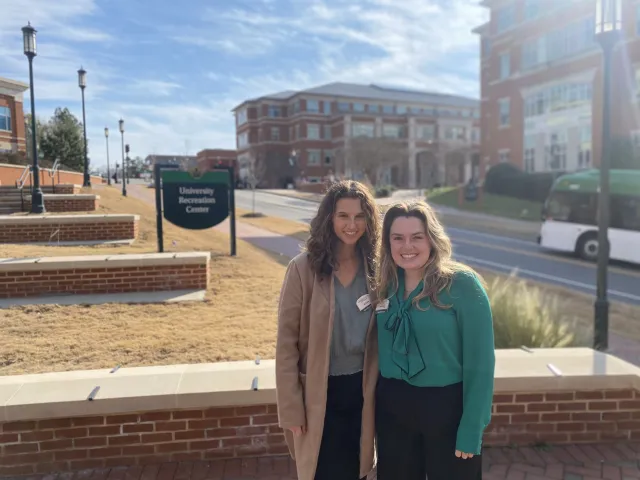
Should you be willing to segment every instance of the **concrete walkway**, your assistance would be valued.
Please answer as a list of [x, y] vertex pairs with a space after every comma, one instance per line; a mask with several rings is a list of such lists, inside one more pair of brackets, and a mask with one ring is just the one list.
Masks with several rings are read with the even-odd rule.
[[[545, 450], [530, 448], [486, 448], [483, 460], [483, 480], [611, 480], [640, 479], [640, 445], [634, 442], [614, 444], [553, 447]], [[192, 462], [178, 462], [144, 466], [121, 467], [106, 469], [86, 470], [69, 474], [31, 476], [22, 478], [30, 480], [288, 480], [297, 478], [294, 463], [289, 457], [274, 457], [270, 458], [254, 458]], [[372, 474], [369, 480], [375, 480], [376, 476]]]

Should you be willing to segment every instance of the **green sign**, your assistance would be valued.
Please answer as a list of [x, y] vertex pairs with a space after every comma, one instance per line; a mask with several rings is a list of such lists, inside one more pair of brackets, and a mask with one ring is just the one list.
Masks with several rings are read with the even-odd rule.
[[214, 227], [224, 221], [229, 215], [229, 196], [230, 176], [228, 171], [221, 171], [205, 172], [199, 176], [183, 171], [167, 170], [161, 172], [161, 184], [163, 204], [163, 217], [178, 227], [195, 230]]

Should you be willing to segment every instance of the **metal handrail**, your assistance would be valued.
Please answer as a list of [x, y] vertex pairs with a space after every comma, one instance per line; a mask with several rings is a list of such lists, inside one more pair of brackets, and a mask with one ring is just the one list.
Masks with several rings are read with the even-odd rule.
[[20, 177], [16, 182], [16, 187], [21, 191], [24, 186], [24, 184], [26, 180], [27, 175], [30, 173], [32, 167], [28, 164], [23, 171]]
[[[57, 172], [59, 177], [60, 159], [56, 159], [52, 167], [48, 172], [50, 176], [52, 183], [52, 190], [54, 194], [55, 192], [55, 175]], [[59, 182], [59, 178], [58, 179], [58, 184]]]

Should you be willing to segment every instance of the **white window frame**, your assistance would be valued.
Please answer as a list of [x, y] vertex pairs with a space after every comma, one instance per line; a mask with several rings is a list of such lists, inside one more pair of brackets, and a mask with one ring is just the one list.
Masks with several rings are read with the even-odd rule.
[[365, 122], [355, 122], [351, 124], [351, 136], [355, 138], [361, 137], [370, 138], [375, 138], [375, 123]]
[[322, 151], [319, 149], [308, 149], [307, 152], [307, 165], [310, 166], [320, 166], [322, 163]]
[[307, 124], [307, 134], [306, 138], [308, 139], [315, 140], [320, 140], [321, 138], [321, 129], [319, 124]]
[[[506, 128], [510, 126], [511, 114], [511, 108], [510, 97], [504, 97], [498, 100], [499, 120], [499, 124], [500, 128]], [[503, 114], [503, 107], [506, 103], [507, 108], [507, 112]]]
[[280, 141], [280, 127], [271, 127], [271, 132], [270, 139], [273, 141]]
[[[505, 51], [500, 54], [499, 59], [500, 66], [499, 79], [504, 80], [511, 76], [511, 56], [509, 51]], [[506, 63], [505, 61], [506, 58]]]
[[8, 128], [6, 129], [2, 127], [0, 127], [0, 131], [3, 131], [12, 132], [12, 117], [11, 113], [12, 113], [10, 108], [6, 106], [0, 106], [0, 117], [7, 119], [5, 121]]

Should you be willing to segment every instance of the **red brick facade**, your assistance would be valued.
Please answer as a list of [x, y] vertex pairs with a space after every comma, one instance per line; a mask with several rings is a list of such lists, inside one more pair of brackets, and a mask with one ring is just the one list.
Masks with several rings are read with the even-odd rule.
[[139, 231], [139, 221], [134, 217], [129, 220], [123, 220], [115, 222], [94, 221], [88, 220], [81, 222], [65, 223], [65, 219], [49, 221], [44, 216], [41, 223], [7, 223], [0, 219], [0, 243], [11, 243], [18, 244], [25, 243], [48, 242], [55, 244], [56, 242], [105, 241], [112, 241], [136, 239]]
[[[23, 475], [105, 467], [230, 458], [277, 456], [288, 452], [281, 429], [277, 425], [276, 405], [256, 405], [258, 406], [143, 412], [115, 415], [34, 420], [0, 424], [0, 443], [2, 447], [0, 462], [0, 476]], [[493, 419], [485, 436], [485, 444], [493, 446], [526, 445], [545, 442], [555, 444], [628, 441], [640, 439], [640, 396], [633, 390], [605, 390], [601, 391], [575, 391], [548, 393], [529, 393], [499, 394], [495, 396]]]
[[[481, 36], [481, 160], [485, 168], [506, 159], [515, 165], [529, 171], [572, 170], [596, 166], [600, 163], [603, 107], [602, 56], [601, 48], [596, 42], [586, 48], [571, 50], [573, 45], [595, 32], [595, 28], [589, 27], [584, 37], [572, 36], [576, 32], [557, 36], [555, 41], [547, 39], [545, 54], [533, 49], [539, 55], [555, 55], [557, 59], [542, 61], [533, 68], [528, 65], [524, 53], [534, 39], [570, 28], [572, 24], [584, 21], [583, 31], [595, 15], [595, 1], [561, 2], [529, 2], [525, 0], [487, 0], [482, 3], [491, 10], [491, 21], [475, 30]], [[640, 13], [636, 2], [622, 1], [624, 38], [614, 55], [612, 69], [613, 86], [612, 103], [612, 134], [616, 137], [628, 137], [640, 130], [637, 94], [638, 88], [636, 71], [640, 65], [640, 33], [637, 28]], [[563, 127], [562, 122], [574, 125], [583, 114], [576, 110], [567, 109], [564, 119], [562, 112], [556, 112], [554, 120], [539, 117], [546, 140], [539, 139], [535, 168], [528, 167], [525, 150], [532, 147], [525, 141], [534, 142], [539, 133], [532, 131], [530, 121], [526, 115], [526, 95], [545, 89], [568, 85], [573, 82], [583, 83], [590, 86], [592, 92], [587, 104], [583, 123], [586, 130], [582, 139], [578, 138], [580, 127]], [[553, 148], [552, 136], [557, 132], [570, 138], [559, 141], [568, 145], [567, 157], [558, 168], [545, 166], [549, 155], [544, 149]], [[502, 12], [513, 5], [511, 27], [499, 32], [498, 25]], [[500, 99], [510, 99], [508, 125], [500, 125]], [[538, 8], [537, 16], [527, 17], [527, 5]], [[582, 160], [580, 148], [590, 153], [588, 163], [581, 164]], [[500, 74], [503, 60], [509, 64], [505, 76]], [[569, 50], [568, 55], [557, 55], [553, 50]]]
[[[63, 184], [68, 184], [83, 185], [83, 173], [79, 172], [63, 171], [59, 171], [52, 177], [48, 170], [41, 169], [40, 182], [42, 186], [47, 186]], [[0, 163], [0, 186], [15, 186], [17, 181], [20, 179], [25, 169], [26, 165], [12, 165]], [[91, 176], [92, 185], [106, 183], [106, 180], [98, 176]], [[32, 179], [30, 175], [27, 175], [25, 185], [26, 188], [32, 186]]]
[[0, 298], [14, 298], [68, 294], [106, 294], [203, 289], [208, 287], [208, 269], [206, 265], [180, 265], [123, 267], [83, 268], [82, 262], [74, 261], [72, 256], [67, 265], [54, 270], [47, 269], [39, 270], [32, 269], [21, 271], [0, 271]]
[[[58, 196], [62, 194], [55, 193], [57, 194], [45, 194], [44, 199], [45, 208], [47, 212], [55, 212], [59, 213], [68, 212], [92, 212], [97, 210], [98, 204], [98, 198], [82, 198], [64, 197]], [[25, 195], [24, 198], [25, 211], [30, 211], [31, 203], [31, 195]]]
[[0, 152], [5, 151], [11, 153], [22, 152], [26, 152], [25, 133], [25, 121], [23, 107], [23, 93], [28, 87], [27, 85], [11, 80], [0, 78], [0, 108], [7, 107], [11, 118], [9, 131], [5, 129], [2, 121], [0, 121]]

